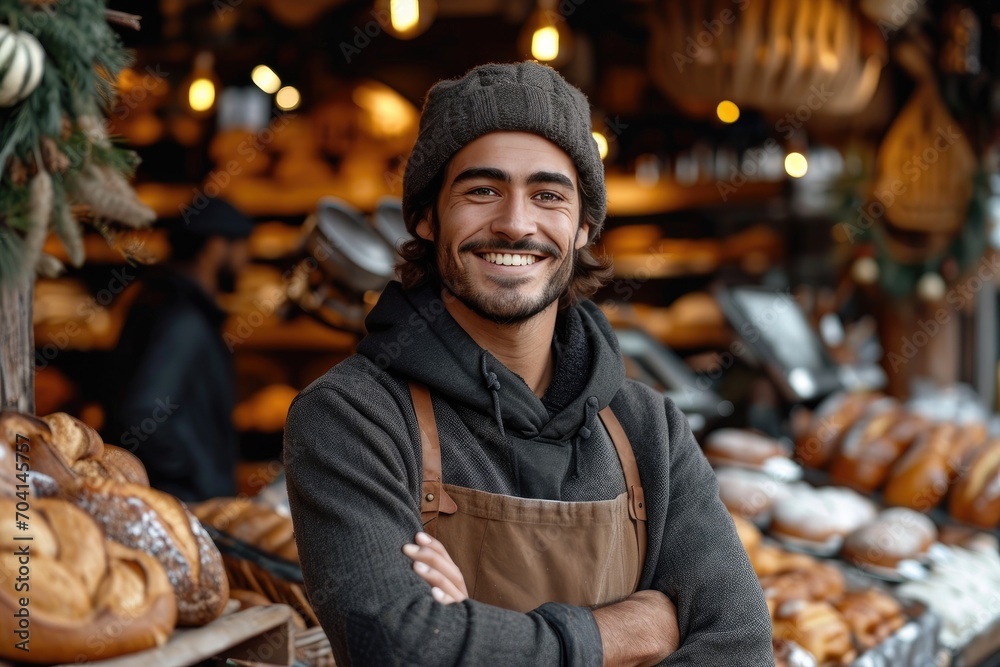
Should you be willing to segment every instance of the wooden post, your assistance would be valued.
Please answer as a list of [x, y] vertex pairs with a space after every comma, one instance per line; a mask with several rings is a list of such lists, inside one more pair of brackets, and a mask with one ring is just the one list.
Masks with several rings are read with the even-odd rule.
[[35, 414], [34, 385], [33, 298], [34, 280], [27, 279], [0, 282], [0, 410], [12, 410], [30, 414]]

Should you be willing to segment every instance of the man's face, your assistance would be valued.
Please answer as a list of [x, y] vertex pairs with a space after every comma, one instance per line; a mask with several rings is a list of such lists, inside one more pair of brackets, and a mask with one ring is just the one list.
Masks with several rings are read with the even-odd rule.
[[218, 265], [216, 275], [218, 291], [225, 293], [234, 293], [236, 289], [236, 282], [239, 275], [245, 268], [249, 261], [248, 242], [244, 239], [225, 241], [225, 252]]
[[537, 135], [520, 132], [496, 132], [479, 137], [458, 151], [448, 164], [437, 200], [437, 225], [429, 211], [416, 227], [418, 236], [436, 243], [438, 269], [444, 286], [473, 312], [496, 323], [507, 324], [525, 321], [554, 304], [564, 292], [572, 279], [575, 252], [587, 244], [588, 226], [580, 223], [581, 213], [577, 171], [570, 157], [554, 144]]

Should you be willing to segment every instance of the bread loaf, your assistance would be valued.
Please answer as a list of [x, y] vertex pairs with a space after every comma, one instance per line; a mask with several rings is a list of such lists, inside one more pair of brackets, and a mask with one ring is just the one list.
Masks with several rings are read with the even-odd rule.
[[178, 624], [188, 626], [203, 625], [220, 615], [228, 598], [228, 583], [219, 551], [197, 519], [173, 496], [139, 484], [115, 482], [104, 478], [88, 477], [80, 480], [69, 496], [100, 523], [109, 538], [125, 546], [151, 554], [163, 565], [177, 598]]
[[193, 509], [194, 513], [202, 522], [243, 542], [290, 561], [298, 563], [298, 557], [291, 520], [268, 507], [244, 498], [214, 498], [200, 504]]
[[[0, 581], [12, 582], [24, 566], [27, 570], [26, 590], [15, 590], [13, 585], [0, 585], [0, 614], [11, 620], [21, 607], [21, 597], [27, 598], [30, 622], [28, 652], [16, 649], [16, 633], [0, 643], [0, 658], [42, 663], [105, 659], [162, 645], [173, 630], [176, 617], [176, 601], [162, 566], [149, 556], [105, 540], [98, 525], [83, 511], [63, 500], [37, 498], [32, 501], [28, 531], [18, 532], [20, 537], [32, 537], [30, 541], [15, 540], [9, 532], [0, 535]], [[0, 513], [14, 517], [16, 499], [0, 498]], [[29, 552], [26, 565], [15, 552], [26, 545]]]
[[1000, 525], [1000, 439], [992, 441], [978, 451], [963, 469], [949, 498], [949, 513], [956, 519], [986, 529], [993, 529]]
[[897, 405], [889, 404], [875, 414], [869, 414], [849, 430], [830, 466], [831, 479], [836, 483], [870, 493], [883, 485], [892, 466], [911, 445], [916, 438], [928, 428], [928, 422], [920, 416], [907, 414]]
[[926, 516], [908, 508], [896, 507], [884, 511], [871, 523], [851, 533], [845, 540], [842, 550], [844, 559], [863, 567], [893, 570], [904, 560], [914, 560], [923, 556], [937, 537], [936, 527]]
[[824, 468], [836, 452], [844, 434], [862, 415], [875, 398], [872, 394], [860, 394], [840, 393], [827, 398], [817, 409], [811, 419], [809, 424], [796, 440], [795, 453], [796, 458], [805, 465], [812, 468]]
[[885, 502], [891, 505], [906, 507], [922, 512], [928, 512], [940, 503], [961, 466], [961, 456], [968, 448], [967, 440], [958, 426], [948, 423], [933, 425], [892, 468], [884, 492]]
[[41, 418], [51, 429], [51, 441], [63, 461], [76, 477], [100, 477], [121, 482], [128, 482], [149, 485], [147, 474], [141, 462], [131, 452], [116, 446], [104, 444], [98, 433], [85, 423], [65, 413], [55, 413]]
[[[11, 452], [16, 452], [18, 443], [27, 443], [22, 448], [22, 461], [26, 457], [31, 473], [40, 473], [50, 478], [59, 486], [72, 484], [75, 476], [63, 457], [53, 444], [53, 434], [47, 423], [32, 416], [14, 412], [0, 412], [0, 443]], [[11, 457], [10, 464], [14, 464], [16, 457]]]

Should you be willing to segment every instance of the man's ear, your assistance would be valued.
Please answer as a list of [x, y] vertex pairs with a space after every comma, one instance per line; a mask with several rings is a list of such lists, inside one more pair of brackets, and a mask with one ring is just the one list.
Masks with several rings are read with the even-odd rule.
[[434, 240], [434, 234], [433, 225], [431, 221], [432, 211], [430, 207], [428, 207], [415, 227], [415, 231], [417, 235], [425, 240], [433, 242]]
[[576, 250], [579, 250], [588, 244], [589, 236], [589, 232], [590, 226], [588, 221], [582, 221], [577, 231], [575, 243], [574, 245]]

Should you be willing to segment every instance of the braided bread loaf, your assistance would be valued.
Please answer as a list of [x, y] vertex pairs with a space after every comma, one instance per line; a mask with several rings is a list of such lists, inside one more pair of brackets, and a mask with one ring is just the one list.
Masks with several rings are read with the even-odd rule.
[[[163, 567], [149, 555], [106, 540], [97, 524], [84, 512], [64, 500], [37, 498], [31, 501], [29, 528], [17, 535], [31, 540], [14, 540], [11, 533], [0, 534], [0, 615], [12, 620], [22, 607], [27, 609], [29, 626], [27, 651], [19, 650], [15, 643], [25, 638], [0, 642], [0, 658], [34, 662], [59, 662], [109, 658], [162, 645], [174, 629], [177, 611], [175, 598]], [[15, 516], [16, 498], [0, 497], [0, 512], [11, 517]]]

